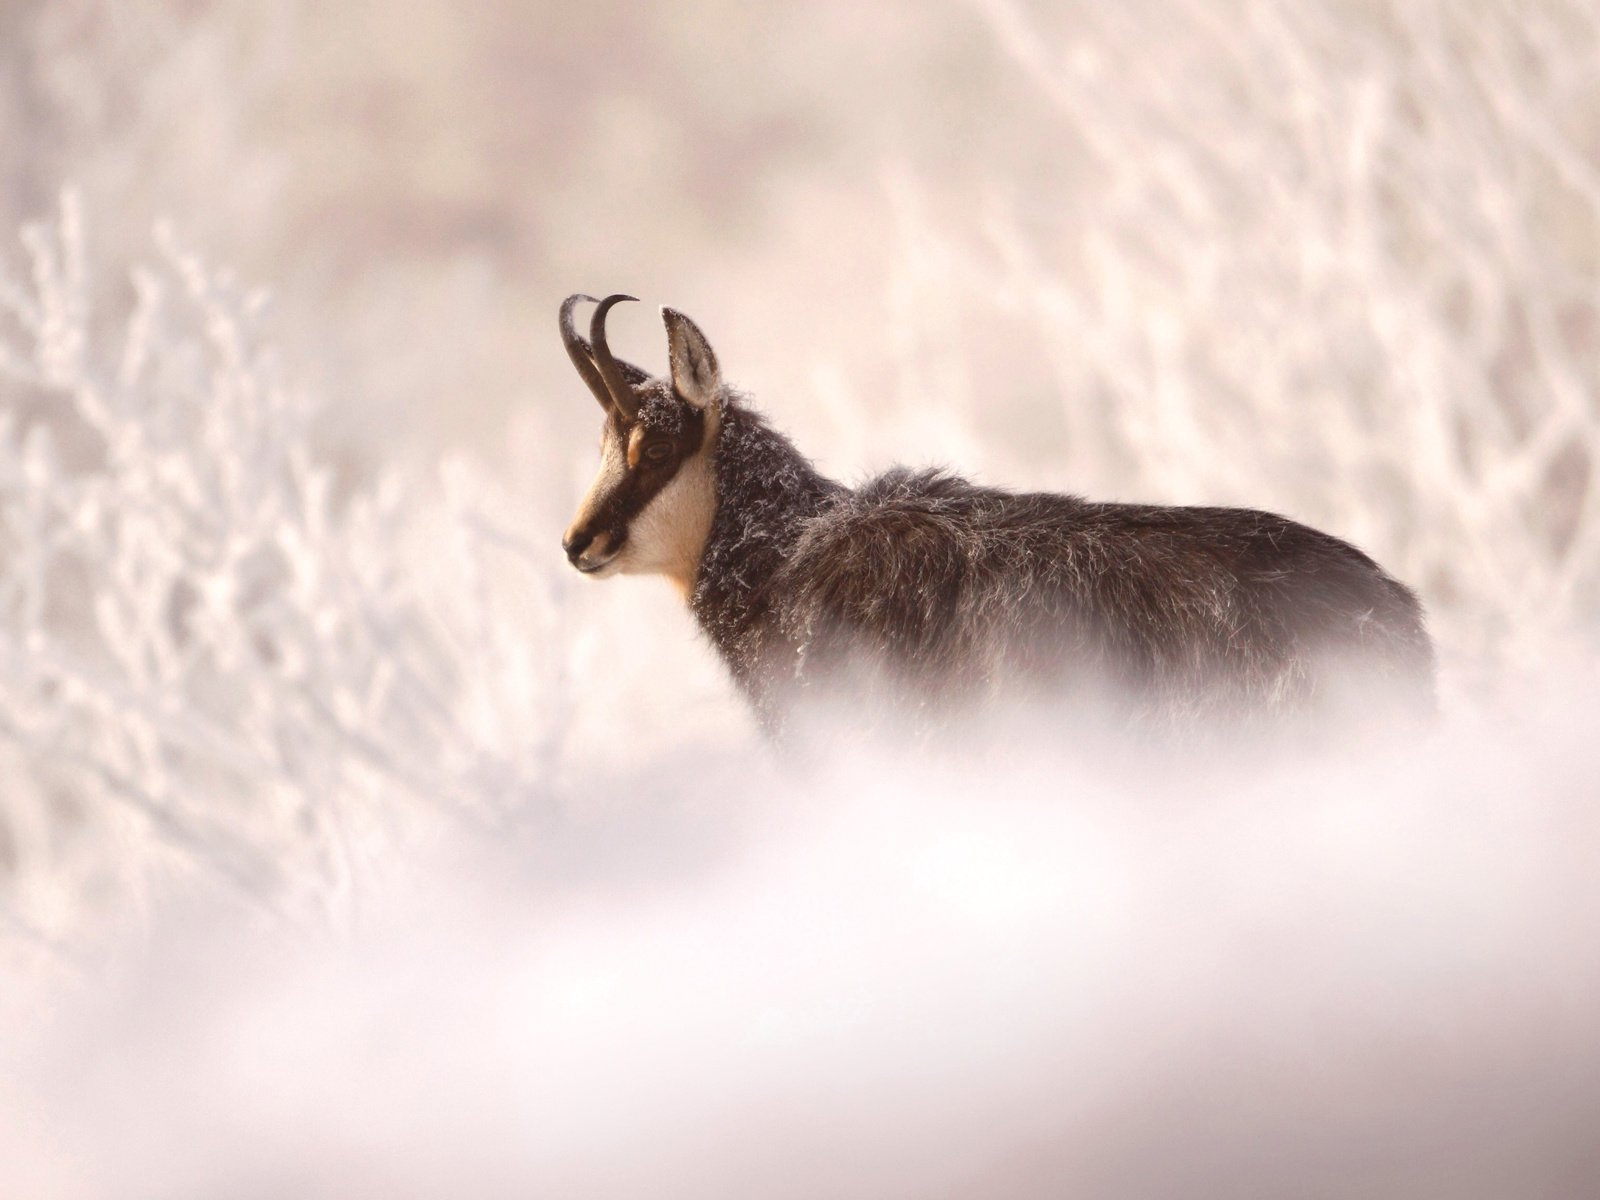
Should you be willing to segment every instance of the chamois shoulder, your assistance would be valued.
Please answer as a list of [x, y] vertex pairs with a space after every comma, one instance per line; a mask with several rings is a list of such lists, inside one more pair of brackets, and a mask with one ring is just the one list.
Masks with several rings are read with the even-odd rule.
[[783, 570], [782, 588], [802, 638], [817, 634], [825, 623], [865, 632], [914, 655], [943, 637], [959, 636], [960, 619], [985, 555], [985, 531], [1002, 523], [1011, 497], [1005, 492], [978, 487], [948, 472], [895, 469], [853, 490], [841, 492], [826, 508], [806, 521]]
[[851, 491], [842, 490], [820, 511], [806, 520], [782, 567], [776, 590], [783, 598], [780, 616], [786, 635], [801, 651], [800, 664], [808, 676], [850, 680], [858, 690], [874, 686], [866, 676], [874, 669], [885, 671], [896, 687], [929, 694], [968, 673], [972, 637], [977, 627], [970, 611], [978, 567], [974, 558], [974, 531], [998, 500], [955, 476], [939, 471], [912, 472], [898, 468]]
[[898, 588], [950, 577], [972, 553], [975, 531], [1001, 518], [1010, 494], [976, 486], [948, 471], [895, 469], [841, 494], [821, 512], [806, 522], [789, 561], [796, 583], [826, 594], [847, 580], [852, 591], [863, 586]]
[[1050, 493], [1023, 493], [975, 484], [947, 470], [894, 468], [844, 495], [813, 523], [813, 533], [830, 538], [871, 537], [891, 533], [907, 524], [923, 524], [935, 528], [947, 523], [958, 523], [963, 532], [977, 525], [1024, 521], [1073, 519], [1092, 507], [1075, 495]]

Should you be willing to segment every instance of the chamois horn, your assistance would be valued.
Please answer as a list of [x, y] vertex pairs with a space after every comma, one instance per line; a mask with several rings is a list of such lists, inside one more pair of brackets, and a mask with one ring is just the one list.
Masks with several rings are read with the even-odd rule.
[[617, 302], [636, 301], [637, 297], [621, 294], [612, 294], [599, 303], [591, 319], [590, 332], [591, 353], [612, 402], [630, 420], [637, 418], [638, 405], [622, 368], [610, 351], [606, 338], [605, 323], [608, 312]]
[[572, 294], [564, 300], [560, 309], [560, 329], [563, 343], [571, 360], [579, 374], [603, 408], [609, 411], [613, 403], [606, 384], [596, 366], [589, 344], [577, 333], [573, 321], [573, 310], [579, 302], [596, 303], [595, 298], [585, 294]]

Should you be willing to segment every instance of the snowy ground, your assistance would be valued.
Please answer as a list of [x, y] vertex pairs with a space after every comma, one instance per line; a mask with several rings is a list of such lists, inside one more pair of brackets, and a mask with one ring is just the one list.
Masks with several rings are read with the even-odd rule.
[[1591, 1131], [1600, 1113], [1600, 894], [1592, 857], [1600, 827], [1589, 722], [1551, 711], [1504, 723], [1457, 722], [1427, 747], [1243, 782], [1231, 775], [1162, 781], [1068, 772], [1048, 757], [970, 778], [859, 760], [802, 787], [741, 756], [714, 755], [707, 770], [610, 781], [638, 791], [620, 811], [496, 837], [433, 838], [390, 875], [403, 875], [338, 935], [289, 932], [176, 897], [135, 928], [112, 927], [93, 972], [40, 975], [8, 996], [0, 1134], [12, 1188], [29, 1196], [384, 1195], [802, 1196], [1185, 1195], [1580, 1195], [1600, 1177]]

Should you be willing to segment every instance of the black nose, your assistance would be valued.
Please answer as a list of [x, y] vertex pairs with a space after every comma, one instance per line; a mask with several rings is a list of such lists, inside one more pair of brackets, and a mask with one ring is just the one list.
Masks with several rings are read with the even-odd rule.
[[562, 541], [562, 546], [569, 560], [573, 565], [577, 564], [579, 558], [593, 541], [595, 536], [592, 532], [579, 530], [564, 537]]

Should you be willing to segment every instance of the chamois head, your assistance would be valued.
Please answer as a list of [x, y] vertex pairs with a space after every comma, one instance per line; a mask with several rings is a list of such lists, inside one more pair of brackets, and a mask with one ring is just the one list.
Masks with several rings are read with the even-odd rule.
[[597, 303], [587, 342], [576, 332], [571, 314], [576, 305], [594, 298], [581, 294], [569, 296], [560, 307], [560, 330], [568, 355], [605, 413], [600, 438], [601, 467], [561, 542], [571, 563], [584, 574], [651, 573], [666, 575], [686, 591], [691, 586], [713, 515], [715, 495], [709, 457], [718, 433], [720, 377], [716, 357], [700, 330], [685, 316], [667, 307], [661, 310], [668, 337], [670, 377], [664, 380], [613, 356], [606, 340], [605, 321], [612, 306], [632, 296], [612, 295]]

